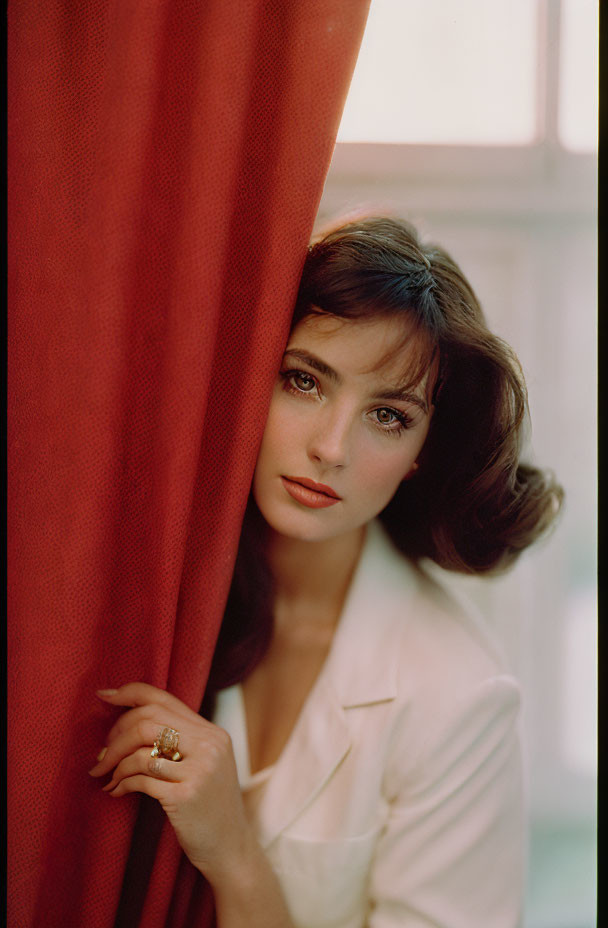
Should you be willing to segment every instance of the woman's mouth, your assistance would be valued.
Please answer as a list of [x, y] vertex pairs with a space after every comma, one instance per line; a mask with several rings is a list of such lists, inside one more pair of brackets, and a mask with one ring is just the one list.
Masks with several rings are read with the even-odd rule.
[[342, 500], [331, 487], [317, 483], [307, 478], [280, 476], [286, 490], [289, 495], [298, 502], [310, 508], [323, 508], [331, 506]]

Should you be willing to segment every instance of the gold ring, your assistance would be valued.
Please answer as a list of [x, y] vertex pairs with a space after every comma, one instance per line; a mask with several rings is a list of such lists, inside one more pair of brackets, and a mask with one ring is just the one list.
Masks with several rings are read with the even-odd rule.
[[151, 754], [152, 757], [161, 756], [171, 760], [177, 761], [182, 759], [182, 755], [178, 752], [179, 738], [179, 732], [169, 727], [164, 727], [159, 733], [155, 741]]

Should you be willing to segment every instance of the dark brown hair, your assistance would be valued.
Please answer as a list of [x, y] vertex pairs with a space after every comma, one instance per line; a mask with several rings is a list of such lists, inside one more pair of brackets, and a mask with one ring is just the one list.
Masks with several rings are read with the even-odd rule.
[[[328, 313], [347, 320], [403, 316], [405, 340], [413, 330], [424, 337], [416, 340], [422, 347], [415, 372], [410, 371], [410, 384], [420, 380], [432, 362], [438, 365], [432, 422], [414, 478], [404, 481], [380, 517], [396, 545], [412, 559], [428, 557], [444, 568], [465, 573], [488, 573], [503, 571], [551, 525], [560, 507], [564, 493], [549, 474], [519, 461], [527, 409], [526, 387], [519, 363], [509, 345], [489, 331], [475, 293], [457, 265], [442, 248], [421, 243], [414, 228], [402, 219], [370, 216], [340, 223], [312, 242], [305, 261], [292, 326], [313, 313]], [[261, 517], [250, 499], [212, 678], [223, 667], [215, 686], [243, 679], [261, 657], [272, 634], [272, 584], [264, 564], [261, 523], [252, 531], [253, 523]], [[227, 675], [229, 651], [234, 672]]]

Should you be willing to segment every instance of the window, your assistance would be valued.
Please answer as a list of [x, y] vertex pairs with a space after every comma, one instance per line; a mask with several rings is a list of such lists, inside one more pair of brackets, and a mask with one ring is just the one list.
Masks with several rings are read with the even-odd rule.
[[597, 123], [598, 119], [598, 57], [599, 3], [595, 0], [562, 0], [561, 4], [559, 110], [559, 139], [566, 148], [576, 152], [588, 152], [597, 151], [598, 143]]
[[372, 0], [366, 29], [338, 133], [332, 168], [337, 176], [415, 178], [417, 183], [449, 174], [455, 179], [500, 177], [516, 179], [556, 178], [560, 188], [551, 194], [561, 198], [565, 209], [570, 202], [594, 195], [595, 154], [597, 146], [598, 3], [594, 0], [510, 0]]
[[532, 143], [537, 135], [536, 93], [538, 9], [531, 0], [510, 0], [509, 4], [483, 0], [372, 0], [367, 25], [338, 135], [338, 142], [359, 142], [485, 145], [516, 145]]

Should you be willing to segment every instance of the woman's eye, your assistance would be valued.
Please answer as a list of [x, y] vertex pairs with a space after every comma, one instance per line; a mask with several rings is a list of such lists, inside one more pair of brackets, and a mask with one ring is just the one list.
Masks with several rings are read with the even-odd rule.
[[317, 390], [318, 385], [316, 379], [311, 375], [303, 371], [294, 370], [280, 371], [284, 382], [284, 388], [290, 392], [297, 394], [311, 394]]
[[303, 392], [310, 392], [316, 387], [315, 380], [309, 375], [302, 372], [296, 372], [292, 374], [291, 381], [297, 388]]
[[396, 432], [398, 433], [407, 428], [411, 425], [411, 421], [408, 415], [389, 408], [380, 408], [373, 411], [373, 416], [377, 423], [387, 432]]

